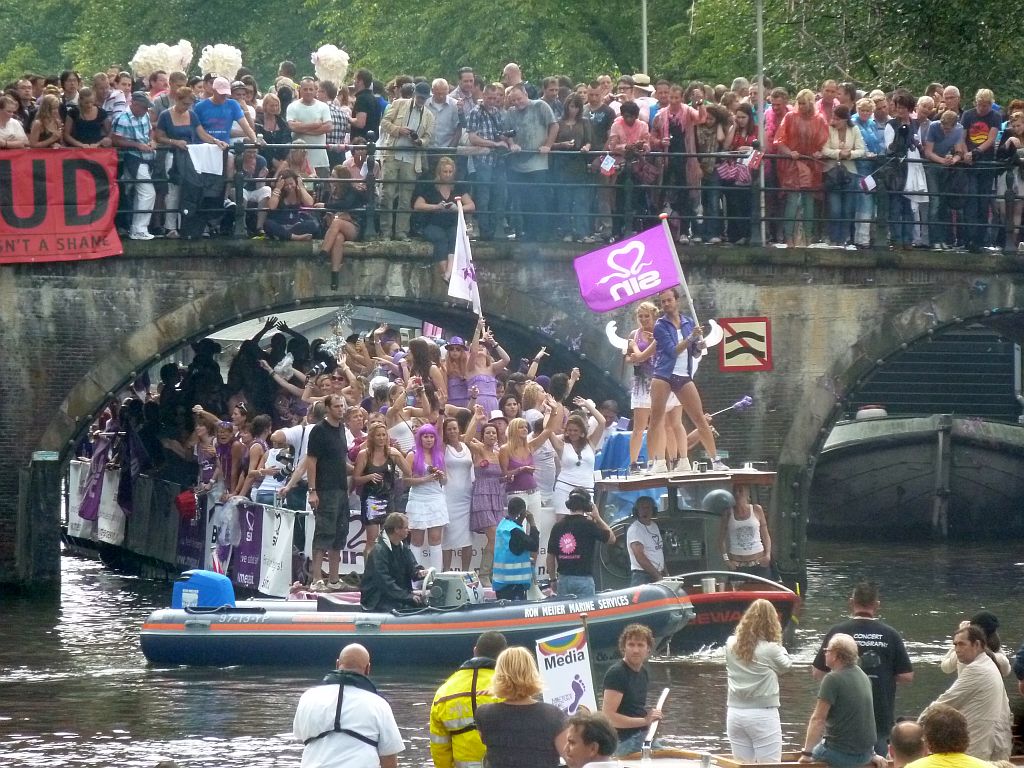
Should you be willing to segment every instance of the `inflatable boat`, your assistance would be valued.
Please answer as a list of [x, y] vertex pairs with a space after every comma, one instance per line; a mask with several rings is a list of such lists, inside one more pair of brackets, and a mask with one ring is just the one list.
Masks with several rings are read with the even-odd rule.
[[141, 639], [143, 654], [153, 664], [216, 666], [241, 665], [332, 665], [343, 645], [357, 641], [367, 647], [374, 661], [391, 665], [452, 665], [469, 658], [478, 635], [488, 629], [502, 632], [510, 644], [532, 648], [537, 639], [578, 627], [586, 621], [592, 658], [599, 661], [617, 657], [617, 640], [623, 628], [632, 622], [649, 626], [659, 647], [694, 617], [693, 607], [682, 584], [669, 579], [642, 586], [601, 592], [590, 598], [557, 598], [520, 602], [477, 602], [389, 612], [365, 612], [340, 595], [321, 594], [314, 600], [260, 599], [236, 601], [230, 581], [221, 574], [197, 570], [187, 572], [175, 585], [171, 608], [154, 611], [142, 626]]

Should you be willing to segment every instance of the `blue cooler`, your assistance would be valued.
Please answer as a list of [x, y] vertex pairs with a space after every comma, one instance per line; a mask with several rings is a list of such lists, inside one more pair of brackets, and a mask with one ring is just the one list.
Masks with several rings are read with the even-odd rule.
[[235, 607], [235, 597], [232, 583], [227, 576], [212, 571], [195, 569], [184, 572], [174, 584], [171, 607], [175, 609], [198, 608], [214, 608], [226, 606]]

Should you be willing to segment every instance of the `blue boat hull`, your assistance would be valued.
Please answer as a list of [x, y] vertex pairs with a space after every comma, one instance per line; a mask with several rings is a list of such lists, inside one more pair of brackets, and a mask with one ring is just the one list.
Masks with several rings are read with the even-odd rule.
[[500, 630], [511, 644], [532, 648], [537, 639], [578, 627], [586, 615], [591, 653], [598, 662], [616, 657], [618, 636], [628, 623], [642, 623], [651, 629], [659, 645], [685, 626], [695, 614], [685, 591], [668, 581], [654, 584], [600, 593], [592, 598], [551, 599], [537, 602], [487, 603], [450, 610], [430, 609], [404, 614], [366, 613], [302, 601], [240, 601], [237, 606], [212, 609], [162, 609], [153, 613], [144, 624], [141, 636], [142, 651], [150, 662], [160, 665], [226, 666], [231, 665], [317, 666], [332, 665], [343, 646], [354, 641], [366, 646], [375, 662], [397, 665], [451, 665], [471, 656], [473, 646], [481, 631]]

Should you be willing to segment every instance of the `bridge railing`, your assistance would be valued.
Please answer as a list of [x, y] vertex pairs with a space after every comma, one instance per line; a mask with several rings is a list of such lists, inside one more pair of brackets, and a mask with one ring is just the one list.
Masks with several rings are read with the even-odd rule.
[[[852, 247], [897, 247], [955, 245], [1011, 250], [1017, 247], [1024, 182], [1019, 159], [947, 165], [916, 158], [881, 156], [852, 160], [856, 170], [833, 180], [827, 170], [838, 164], [821, 157], [772, 155], [753, 150], [754, 155], [734, 152], [694, 153], [651, 152], [614, 155], [604, 151], [523, 151], [482, 152], [472, 147], [416, 149], [423, 172], [417, 178], [393, 177], [389, 170], [404, 161], [395, 156], [409, 148], [378, 147], [374, 142], [364, 145], [275, 144], [258, 146], [258, 151], [324, 150], [366, 152], [361, 179], [343, 180], [330, 175], [302, 177], [315, 202], [309, 214], [329, 213], [332, 197], [347, 183], [363, 183], [366, 188], [365, 203], [349, 212], [361, 225], [361, 240], [408, 233], [394, 231], [396, 214], [410, 214], [414, 222], [423, 215], [414, 208], [416, 188], [433, 181], [431, 170], [441, 156], [450, 156], [457, 164], [456, 182], [474, 199], [477, 233], [503, 239], [610, 241], [650, 225], [662, 211], [669, 211], [671, 228], [682, 238], [705, 242], [816, 244]], [[236, 143], [225, 150], [225, 184], [233, 189], [233, 215], [224, 216], [223, 193], [207, 196], [195, 212], [229, 225], [220, 232], [239, 239], [252, 234], [257, 208], [245, 210], [243, 189], [259, 182], [240, 174], [244, 146]], [[146, 182], [122, 177], [125, 193], [120, 212], [125, 217], [137, 212], [128, 202], [133, 185]], [[543, 173], [519, 172], [525, 160], [543, 156], [549, 166]], [[788, 183], [794, 163], [800, 165], [807, 182], [798, 186]], [[182, 212], [163, 203], [152, 208], [153, 215]], [[490, 232], [479, 231], [490, 216]], [[498, 170], [482, 173], [480, 165]]]

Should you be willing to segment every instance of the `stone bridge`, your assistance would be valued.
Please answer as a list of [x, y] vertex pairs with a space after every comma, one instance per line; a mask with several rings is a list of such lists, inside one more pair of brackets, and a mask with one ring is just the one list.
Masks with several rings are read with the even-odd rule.
[[[0, 474], [0, 584], [53, 590], [59, 583], [60, 474], [75, 442], [107, 399], [137, 374], [176, 349], [215, 330], [243, 320], [302, 307], [350, 303], [397, 310], [464, 333], [475, 319], [461, 303], [451, 301], [429, 266], [425, 245], [363, 244], [349, 249], [340, 292], [329, 292], [327, 266], [315, 257], [309, 244], [211, 240], [196, 243], [126, 242], [124, 256], [92, 261], [0, 266], [0, 446], [8, 470]], [[698, 380], [707, 410], [722, 408], [749, 393], [756, 406], [745, 414], [722, 417], [719, 426], [731, 462], [765, 461], [779, 473], [771, 504], [780, 567], [792, 571], [802, 564], [808, 493], [816, 456], [833, 423], [844, 414], [847, 400], [868, 373], [914, 341], [950, 325], [976, 319], [995, 326], [1006, 336], [1022, 341], [1024, 265], [1012, 256], [696, 247], [680, 253], [700, 318], [765, 317], [771, 319], [772, 371], [720, 372], [717, 351], [703, 364]], [[527, 354], [546, 344], [553, 352], [550, 370], [582, 367], [581, 390], [598, 398], [612, 396], [628, 407], [624, 386], [628, 372], [605, 336], [604, 324], [615, 319], [621, 332], [631, 327], [630, 309], [597, 317], [581, 303], [572, 269], [570, 246], [503, 243], [475, 249], [484, 310], [500, 339]]]

